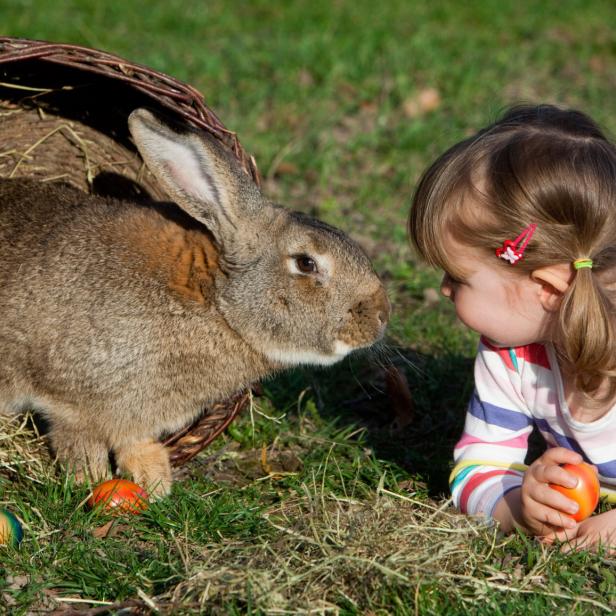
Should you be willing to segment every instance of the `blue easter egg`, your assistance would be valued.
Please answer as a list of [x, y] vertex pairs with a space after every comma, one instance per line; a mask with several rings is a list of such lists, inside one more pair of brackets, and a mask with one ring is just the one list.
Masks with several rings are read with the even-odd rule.
[[13, 547], [17, 547], [23, 538], [23, 531], [21, 525], [15, 516], [7, 510], [0, 510], [0, 545], [8, 545]]

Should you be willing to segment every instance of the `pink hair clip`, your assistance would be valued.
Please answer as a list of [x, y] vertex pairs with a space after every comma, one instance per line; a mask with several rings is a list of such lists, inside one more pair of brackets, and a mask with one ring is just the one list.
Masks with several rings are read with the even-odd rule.
[[526, 227], [518, 237], [513, 240], [505, 240], [502, 246], [496, 249], [496, 256], [508, 261], [512, 265], [516, 264], [523, 256], [526, 248], [537, 226], [534, 222]]

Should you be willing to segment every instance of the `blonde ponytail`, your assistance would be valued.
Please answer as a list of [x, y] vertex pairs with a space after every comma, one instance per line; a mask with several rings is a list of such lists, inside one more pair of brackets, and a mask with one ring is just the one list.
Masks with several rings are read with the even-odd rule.
[[[605, 292], [596, 274], [590, 269], [578, 269], [568, 291], [565, 295], [561, 304], [553, 337], [554, 346], [573, 369], [575, 387], [588, 398], [600, 403], [612, 399], [616, 394], [616, 335], [612, 302]], [[598, 390], [602, 384], [604, 388], [599, 397]]]

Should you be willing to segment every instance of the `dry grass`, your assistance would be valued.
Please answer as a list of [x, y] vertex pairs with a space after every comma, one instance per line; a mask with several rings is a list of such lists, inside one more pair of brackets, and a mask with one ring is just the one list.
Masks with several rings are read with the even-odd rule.
[[19, 476], [36, 483], [57, 482], [57, 477], [50, 458], [45, 439], [38, 431], [31, 414], [16, 416], [0, 415], [0, 477], [4, 476], [8, 479]]
[[[338, 494], [325, 486], [327, 477], [342, 475], [332, 446], [319, 464], [308, 471], [294, 488], [282, 487], [276, 472], [246, 482], [245, 468], [240, 482], [222, 480], [217, 491], [228, 490], [242, 508], [241, 492], [257, 485], [272, 505], [257, 512], [265, 531], [232, 538], [226, 532], [215, 540], [197, 542], [195, 528], [185, 528], [159, 540], [180, 564], [176, 580], [157, 592], [147, 586], [139, 587], [134, 598], [118, 603], [72, 592], [70, 596], [46, 591], [48, 598], [43, 610], [65, 615], [136, 613], [186, 614], [202, 612], [286, 614], [493, 613], [503, 601], [518, 605], [511, 613], [523, 613], [525, 599], [542, 600], [556, 612], [567, 605], [576, 606], [572, 613], [611, 613], [616, 606], [613, 595], [603, 597], [590, 582], [582, 593], [558, 582], [558, 572], [567, 565], [562, 554], [533, 542], [521, 543], [520, 537], [502, 537], [495, 526], [454, 513], [448, 501], [437, 502], [411, 490], [387, 490], [385, 474], [371, 495], [358, 497], [350, 479]], [[11, 502], [12, 478], [42, 483], [58, 481], [43, 439], [33, 429], [29, 418], [13, 419], [3, 418], [0, 424], [0, 482], [5, 481], [6, 504]], [[140, 537], [138, 528], [132, 523], [120, 525], [137, 549], [152, 545], [158, 539]], [[230, 451], [230, 459], [255, 458], [265, 470], [276, 461], [252, 451]], [[304, 432], [294, 455], [304, 456], [314, 438]], [[106, 541], [95, 548], [105, 559]], [[613, 567], [613, 561], [605, 561], [607, 568]]]
[[413, 593], [425, 582], [438, 577], [456, 579], [467, 561], [469, 540], [492, 532], [468, 520], [427, 503], [381, 491], [371, 502], [361, 502], [320, 493], [317, 484], [267, 512], [264, 516], [276, 532], [275, 539], [253, 544], [248, 550], [242, 543], [209, 546], [195, 559], [190, 576], [166, 597], [177, 606], [187, 602], [204, 606], [234, 598], [244, 603], [252, 596], [253, 605], [271, 613], [339, 613], [341, 601], [357, 609], [376, 602], [384, 586], [391, 584], [406, 587]]
[[230, 601], [252, 606], [269, 614], [342, 613], [341, 606], [362, 612], [369, 606], [381, 606], [385, 614], [396, 605], [390, 602], [393, 594], [413, 597], [415, 613], [440, 613], [438, 605], [431, 605], [425, 589], [439, 588], [452, 604], [471, 606], [491, 594], [532, 594], [586, 605], [609, 613], [612, 608], [600, 599], [547, 590], [545, 573], [554, 552], [544, 548], [537, 563], [528, 571], [512, 558], [502, 570], [493, 556], [513, 540], [500, 537], [496, 528], [452, 512], [447, 503], [436, 504], [380, 489], [371, 501], [360, 502], [324, 494], [314, 485], [264, 515], [276, 531], [275, 538], [248, 546], [240, 542], [211, 545], [196, 551], [187, 563], [187, 579], [158, 600], [172, 613], [183, 606], [213, 609], [217, 604], [222, 612]]

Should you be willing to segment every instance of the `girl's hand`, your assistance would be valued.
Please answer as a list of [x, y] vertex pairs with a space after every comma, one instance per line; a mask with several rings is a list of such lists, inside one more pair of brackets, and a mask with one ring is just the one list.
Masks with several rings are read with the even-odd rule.
[[578, 524], [567, 514], [574, 514], [578, 509], [577, 503], [555, 490], [549, 487], [549, 483], [561, 485], [572, 489], [577, 483], [577, 479], [558, 465], [565, 463], [577, 464], [583, 461], [582, 456], [566, 448], [557, 447], [548, 449], [544, 454], [530, 465], [525, 474], [520, 494], [520, 522], [525, 529], [533, 535], [541, 537], [554, 536], [560, 531], [577, 532]]
[[542, 538], [542, 541], [548, 543], [559, 542], [563, 543], [562, 551], [567, 552], [584, 549], [594, 549], [605, 548], [608, 555], [612, 556], [616, 554], [616, 509], [593, 516], [579, 523], [575, 529], [571, 530], [561, 530]]

